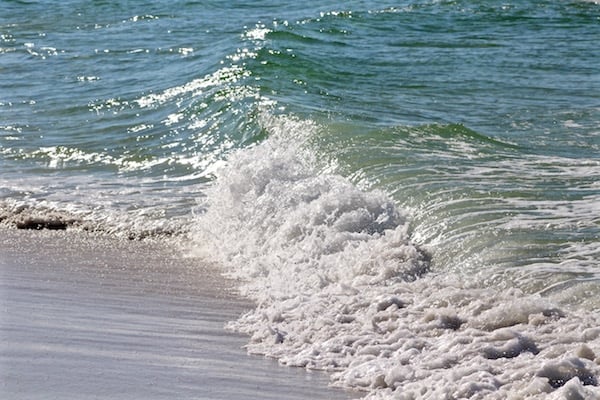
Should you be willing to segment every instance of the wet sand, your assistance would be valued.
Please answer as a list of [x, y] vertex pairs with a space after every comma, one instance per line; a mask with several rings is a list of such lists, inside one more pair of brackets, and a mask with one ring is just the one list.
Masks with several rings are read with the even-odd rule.
[[51, 231], [23, 231], [1, 229], [0, 234], [0, 398], [13, 399], [229, 399], [356, 399], [357, 394], [327, 387], [328, 379], [325, 374], [279, 366], [275, 361], [248, 355], [242, 347], [248, 338], [223, 329], [226, 322], [234, 319], [253, 305], [235, 295], [234, 283], [222, 278], [214, 268], [193, 259], [182, 259], [173, 248], [162, 243], [123, 241], [79, 232]]

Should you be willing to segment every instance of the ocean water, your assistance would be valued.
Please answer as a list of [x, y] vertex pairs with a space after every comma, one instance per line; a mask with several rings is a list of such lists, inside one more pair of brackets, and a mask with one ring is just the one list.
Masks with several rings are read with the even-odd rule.
[[4, 1], [0, 2], [0, 223], [9, 226], [101, 231], [129, 239], [166, 238], [184, 254], [200, 255], [240, 280], [240, 291], [256, 301], [258, 307], [229, 326], [250, 335], [248, 351], [278, 358], [282, 364], [330, 371], [333, 384], [362, 391], [368, 399], [600, 398], [600, 41], [600, 4], [593, 1], [404, 1], [296, 2], [265, 0], [252, 2], [174, 1]]

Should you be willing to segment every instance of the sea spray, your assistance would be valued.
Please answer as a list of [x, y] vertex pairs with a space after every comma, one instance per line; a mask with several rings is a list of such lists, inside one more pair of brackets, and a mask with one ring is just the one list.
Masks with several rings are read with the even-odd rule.
[[471, 398], [522, 398], [543, 399], [552, 396], [578, 396], [583, 399], [600, 397], [596, 376], [600, 376], [600, 316], [559, 309], [548, 300], [513, 289], [501, 292], [484, 286], [480, 281], [441, 271], [429, 272], [429, 256], [410, 241], [409, 218], [383, 191], [362, 191], [322, 163], [311, 149], [310, 138], [320, 129], [315, 123], [288, 116], [261, 115], [261, 123], [270, 136], [262, 142], [229, 155], [226, 165], [217, 172], [214, 186], [207, 191], [206, 211], [198, 216], [193, 234], [195, 253], [223, 265], [227, 274], [241, 280], [241, 292], [256, 301], [256, 308], [230, 324], [230, 328], [249, 334], [248, 352], [276, 358], [281, 364], [331, 371], [333, 384], [366, 391], [366, 398], [432, 399]]
[[[268, 296], [318, 290], [333, 283], [347, 283], [385, 281], [393, 277], [402, 280], [415, 278], [427, 269], [426, 256], [409, 242], [405, 217], [395, 206], [391, 199], [381, 192], [362, 192], [341, 176], [319, 172], [319, 163], [307, 147], [306, 141], [317, 126], [292, 118], [262, 116], [263, 123], [267, 125], [272, 137], [262, 143], [229, 156], [227, 166], [218, 172], [216, 183], [207, 193], [207, 212], [200, 217], [197, 239], [202, 243], [209, 243], [212, 256], [226, 263], [234, 263], [231, 274], [244, 278], [255, 278], [280, 281], [285, 287], [272, 287], [276, 292]], [[288, 279], [295, 273], [305, 274], [308, 281]], [[248, 292], [263, 292], [258, 289], [253, 290], [249, 284]]]

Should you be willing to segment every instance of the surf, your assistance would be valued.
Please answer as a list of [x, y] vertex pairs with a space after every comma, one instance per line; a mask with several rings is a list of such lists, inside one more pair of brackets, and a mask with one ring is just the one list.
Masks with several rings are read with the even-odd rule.
[[394, 397], [430, 399], [483, 396], [500, 399], [518, 392], [536, 398], [574, 392], [584, 396], [597, 396], [598, 357], [592, 349], [600, 343], [600, 321], [597, 314], [560, 307], [550, 299], [512, 287], [490, 287], [484, 270], [472, 275], [453, 272], [452, 268], [431, 271], [431, 256], [412, 241], [411, 215], [381, 190], [361, 190], [353, 182], [335, 173], [335, 166], [316, 157], [310, 143], [320, 128], [314, 123], [290, 115], [262, 114], [260, 123], [269, 134], [265, 141], [230, 154], [207, 193], [205, 212], [199, 216], [191, 237], [192, 253], [223, 266], [225, 274], [240, 281], [240, 292], [254, 300], [258, 306], [228, 327], [249, 335], [248, 352], [276, 358], [285, 365], [330, 371], [334, 385], [364, 391], [367, 399]]

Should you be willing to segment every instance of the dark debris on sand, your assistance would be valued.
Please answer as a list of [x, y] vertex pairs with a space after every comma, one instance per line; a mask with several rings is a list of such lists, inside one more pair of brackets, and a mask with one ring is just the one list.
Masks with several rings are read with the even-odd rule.
[[12, 207], [4, 205], [0, 205], [0, 224], [10, 227], [21, 229], [40, 230], [44, 229], [55, 230], [64, 230], [80, 221], [78, 219], [70, 215], [42, 208], [35, 208], [23, 205]]

